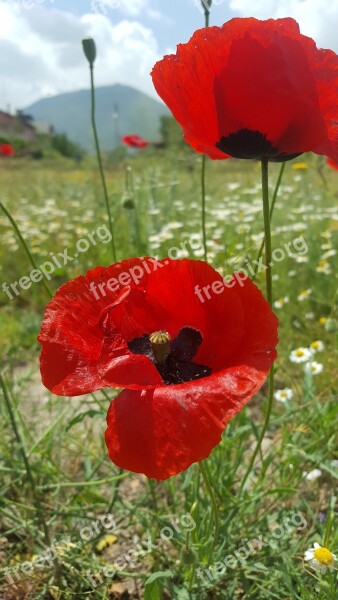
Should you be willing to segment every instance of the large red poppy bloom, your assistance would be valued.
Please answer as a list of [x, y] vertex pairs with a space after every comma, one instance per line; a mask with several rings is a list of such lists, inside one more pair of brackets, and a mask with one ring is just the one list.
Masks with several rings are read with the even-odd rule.
[[2, 144], [0, 144], [0, 156], [14, 156], [15, 152], [14, 153], [14, 149], [10, 144], [4, 143]]
[[300, 34], [298, 24], [291, 18], [263, 21], [252, 18], [234, 18], [220, 27], [213, 27], [196, 31], [188, 43], [179, 45], [175, 55], [166, 56], [154, 66], [152, 75], [155, 88], [183, 128], [185, 140], [197, 151], [209, 155], [212, 159], [237, 158], [251, 158], [284, 161], [308, 151], [338, 159], [338, 56], [331, 50], [318, 49], [312, 39]]
[[107, 417], [106, 443], [111, 460], [118, 466], [161, 480], [183, 471], [194, 462], [204, 459], [219, 442], [227, 422], [237, 414], [262, 385], [276, 356], [277, 320], [259, 290], [248, 278], [241, 279], [234, 277], [226, 288], [221, 276], [209, 265], [201, 261], [140, 258], [122, 261], [107, 268], [99, 267], [63, 285], [47, 307], [39, 338], [42, 345], [41, 372], [44, 385], [55, 394], [71, 396], [84, 394], [104, 387], [125, 388], [112, 402]]
[[122, 138], [123, 143], [129, 147], [141, 149], [145, 148], [149, 145], [148, 141], [135, 134], [131, 135], [127, 135]]

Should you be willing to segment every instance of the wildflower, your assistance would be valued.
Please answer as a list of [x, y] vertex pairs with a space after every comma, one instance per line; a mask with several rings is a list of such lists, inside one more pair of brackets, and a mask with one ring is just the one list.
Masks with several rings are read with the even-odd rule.
[[141, 149], [146, 148], [149, 144], [150, 143], [139, 136], [134, 134], [133, 135], [129, 135], [125, 136], [122, 138], [122, 142], [126, 145], [133, 148]]
[[292, 389], [288, 388], [284, 388], [286, 389], [278, 390], [274, 393], [274, 398], [278, 401], [284, 403], [288, 400], [291, 400], [293, 397], [293, 393]]
[[322, 472], [320, 469], [316, 468], [308, 472], [303, 472], [303, 477], [309, 481], [313, 481], [317, 479], [322, 476]]
[[298, 301], [303, 301], [309, 298], [309, 297], [312, 293], [312, 289], [309, 289], [301, 291], [299, 295], [298, 296]]
[[184, 130], [184, 139], [197, 151], [208, 155], [213, 159], [224, 159], [230, 156], [245, 159], [254, 158], [281, 161], [288, 160], [308, 151], [326, 155], [338, 161], [336, 116], [338, 111], [338, 98], [336, 93], [338, 78], [338, 56], [331, 50], [319, 50], [312, 39], [301, 34], [297, 22], [290, 18], [263, 21], [253, 18], [233, 18], [221, 27], [204, 28], [195, 32], [188, 43], [179, 45], [175, 55], [166, 56], [154, 66], [152, 75], [155, 88]]
[[310, 350], [314, 353], [318, 352], [322, 352], [324, 349], [324, 343], [320, 340], [316, 340], [310, 344]]
[[[74, 396], [89, 393], [105, 387], [126, 388], [112, 401], [107, 417], [106, 443], [111, 460], [120, 467], [161, 480], [183, 471], [193, 463], [205, 459], [219, 442], [228, 421], [240, 411], [262, 385], [276, 356], [277, 326], [278, 321], [260, 292], [250, 279], [241, 277], [240, 285], [235, 277], [224, 287], [223, 277], [203, 261], [137, 258], [123, 261], [107, 268], [99, 267], [61, 286], [47, 307], [39, 338], [42, 347], [40, 365], [43, 382], [48, 389], [57, 395]], [[215, 289], [223, 286], [223, 293], [214, 293], [205, 302], [201, 296], [202, 288]]]
[[308, 168], [308, 164], [305, 162], [297, 162], [292, 165], [292, 169], [295, 170], [307, 170]]
[[324, 325], [327, 323], [328, 319], [328, 318], [323, 316], [319, 318], [319, 324]]
[[315, 315], [314, 314], [313, 312], [309, 312], [305, 313], [305, 318], [309, 320], [313, 320]]
[[312, 375], [316, 375], [321, 373], [323, 370], [323, 364], [319, 363], [315, 361], [311, 361], [313, 362], [307, 362], [304, 367], [304, 371], [307, 373], [311, 373]]
[[289, 297], [283, 297], [285, 298], [280, 298], [280, 299], [274, 302], [274, 307], [277, 308], [282, 308], [285, 304], [289, 302]]
[[337, 559], [336, 555], [331, 552], [330, 550], [323, 546], [320, 546], [316, 541], [311, 549], [310, 547], [305, 553], [304, 558], [305, 561], [309, 561], [311, 565], [317, 570], [324, 574], [328, 568], [331, 572], [334, 567], [334, 563]]
[[1, 145], [0, 143], [0, 156], [9, 157], [11, 157], [15, 155], [14, 149], [11, 145], [6, 143], [2, 143]]
[[101, 552], [108, 547], [112, 546], [116, 542], [118, 538], [115, 535], [111, 534], [106, 534], [98, 541], [95, 547], [98, 552]]
[[298, 363], [303, 363], [308, 361], [312, 357], [312, 353], [309, 349], [304, 347], [300, 347], [292, 351], [291, 352], [289, 357], [291, 361], [291, 362]]

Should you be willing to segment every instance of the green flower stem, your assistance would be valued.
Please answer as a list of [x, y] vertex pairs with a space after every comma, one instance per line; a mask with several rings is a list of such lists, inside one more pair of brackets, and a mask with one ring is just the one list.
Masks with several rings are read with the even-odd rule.
[[212, 0], [201, 0], [204, 11], [205, 17], [205, 27], [209, 27], [210, 9], [212, 4]]
[[219, 513], [215, 495], [213, 489], [211, 485], [210, 480], [206, 466], [203, 462], [199, 462], [198, 465], [204, 481], [206, 487], [210, 497], [212, 507], [214, 523], [214, 536], [212, 545], [210, 551], [210, 561], [211, 561], [214, 548], [216, 546], [219, 534]]
[[32, 492], [36, 506], [38, 518], [44, 533], [44, 539], [46, 546], [51, 546], [51, 541], [48, 527], [44, 517], [39, 495], [36, 488], [34, 479], [30, 465], [16, 421], [15, 415], [7, 389], [5, 382], [1, 374], [0, 375], [0, 384], [2, 389], [6, 407], [8, 412], [15, 437], [24, 463], [28, 480], [31, 486]]
[[[17, 235], [19, 240], [27, 255], [32, 265], [35, 270], [40, 270], [36, 263], [36, 262], [18, 226], [16, 222], [10, 213], [6, 208], [0, 200], [0, 207], [10, 222]], [[47, 283], [44, 278], [41, 281], [46, 291], [51, 299], [53, 295]]]
[[204, 155], [202, 156], [201, 179], [202, 201], [202, 233], [203, 239], [204, 259], [207, 263], [208, 258], [207, 253], [207, 245], [206, 222], [206, 212], [205, 208], [206, 194], [205, 180], [206, 168], [206, 156]]
[[[272, 268], [271, 270], [272, 258], [271, 229], [270, 224], [269, 192], [268, 181], [268, 159], [262, 159], [261, 163], [262, 185], [263, 210], [264, 222], [265, 244], [265, 263], [267, 267], [266, 272], [266, 288], [267, 300], [271, 308], [273, 299], [272, 294]], [[261, 445], [268, 427], [272, 409], [274, 385], [274, 365], [272, 365], [268, 377], [268, 401], [264, 423], [255, 449], [252, 456], [247, 470], [243, 478], [239, 491], [240, 496], [251, 472], [256, 458], [261, 449]]]
[[[202, 156], [201, 177], [202, 203], [201, 210], [202, 208], [202, 231], [203, 241], [204, 255], [204, 259], [207, 263], [208, 258], [207, 255], [207, 245], [206, 222], [206, 212], [205, 208], [206, 194], [205, 180], [206, 168], [206, 156], [204, 155]], [[210, 9], [213, 0], [203, 0], [202, 5], [204, 10], [205, 20], [205, 27], [209, 27]]]
[[94, 74], [94, 67], [92, 63], [90, 63], [90, 70], [91, 92], [91, 120], [95, 143], [97, 159], [99, 168], [102, 186], [105, 200], [111, 238], [113, 261], [116, 262], [116, 254], [114, 234], [112, 218], [109, 201], [107, 188], [104, 174], [101, 155], [99, 142], [96, 125], [95, 116], [95, 97]]
[[[285, 168], [285, 162], [282, 162], [275, 188], [272, 198], [270, 212], [270, 224], [272, 219], [272, 218], [275, 205], [280, 185], [283, 175]], [[258, 268], [259, 264], [259, 261], [262, 255], [265, 243], [265, 237], [264, 235], [261, 245], [257, 258], [257, 260], [255, 264], [254, 275], [252, 279], [254, 280], [257, 275]]]

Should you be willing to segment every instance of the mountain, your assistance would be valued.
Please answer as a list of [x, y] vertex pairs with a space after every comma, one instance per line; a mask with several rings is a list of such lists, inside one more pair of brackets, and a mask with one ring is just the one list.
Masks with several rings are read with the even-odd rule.
[[[131, 87], [118, 84], [96, 88], [96, 121], [101, 146], [103, 150], [111, 150], [119, 145], [121, 137], [128, 134], [137, 134], [151, 141], [158, 141], [160, 137], [159, 128], [161, 116], [170, 114], [167, 108], [162, 103]], [[91, 106], [90, 89], [57, 95], [42, 99], [25, 108], [24, 113], [32, 116], [36, 121], [47, 122], [53, 125], [56, 133], [66, 133], [70, 140], [77, 143], [90, 152], [94, 149], [90, 115]]]

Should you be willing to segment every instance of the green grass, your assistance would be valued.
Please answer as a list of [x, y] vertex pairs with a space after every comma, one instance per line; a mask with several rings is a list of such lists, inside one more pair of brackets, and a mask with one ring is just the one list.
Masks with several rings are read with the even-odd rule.
[[[316, 541], [338, 553], [338, 537], [334, 519], [338, 472], [337, 427], [337, 333], [334, 326], [337, 277], [335, 270], [338, 231], [336, 173], [325, 168], [326, 189], [318, 172], [317, 158], [306, 156], [307, 169], [294, 169], [294, 163], [287, 163], [272, 222], [274, 248], [284, 248], [302, 235], [299, 247], [308, 247], [307, 262], [298, 262], [291, 255], [274, 264], [274, 299], [289, 298], [276, 312], [280, 320], [279, 358], [276, 364], [276, 388], [292, 388], [293, 399], [284, 404], [275, 402], [266, 438], [245, 492], [239, 496], [240, 482], [251, 457], [263, 422], [267, 391], [265, 387], [227, 427], [221, 444], [213, 451], [206, 464], [219, 509], [220, 532], [215, 544], [211, 502], [197, 466], [161, 484], [116, 468], [107, 458], [103, 436], [106, 411], [115, 392], [108, 390], [78, 399], [53, 396], [39, 384], [37, 337], [48, 296], [40, 281], [11, 300], [0, 291], [0, 334], [4, 391], [1, 406], [1, 436], [0, 557], [3, 579], [0, 598], [132, 598], [188, 600], [220, 599], [335, 599], [337, 572], [320, 575], [303, 564], [304, 551]], [[188, 245], [192, 234], [200, 234], [200, 158], [189, 152], [140, 155], [127, 164], [105, 165], [115, 228], [118, 259], [143, 254], [166, 256], [169, 250], [185, 242], [191, 258], [202, 258], [201, 249]], [[68, 163], [18, 161], [0, 163], [0, 199], [14, 217], [38, 266], [66, 249], [74, 256], [77, 241], [108, 222], [96, 167], [90, 160], [81, 167]], [[224, 274], [258, 257], [262, 224], [259, 164], [247, 161], [207, 162], [207, 225], [209, 261]], [[2, 282], [9, 284], [30, 273], [32, 267], [5, 215], [0, 213]], [[110, 244], [100, 242], [54, 272], [48, 284], [53, 293], [62, 283], [97, 265], [110, 265]], [[324, 368], [319, 375], [305, 376], [302, 365], [289, 360], [291, 350], [322, 340], [325, 350], [314, 357]], [[62, 547], [57, 550], [57, 559], [24, 574], [21, 569], [24, 561], [32, 562], [55, 543]], [[250, 542], [251, 554], [233, 564], [230, 558]], [[117, 528], [110, 532], [99, 521], [106, 514], [113, 515]], [[115, 536], [102, 551], [96, 547], [108, 531]], [[323, 474], [311, 482], [303, 474], [318, 467]], [[278, 175], [279, 165], [270, 166], [271, 192]], [[113, 562], [130, 550], [131, 562], [120, 560], [114, 573]], [[160, 537], [165, 526], [172, 539], [166, 542]], [[302, 290], [313, 290], [304, 301], [298, 300]], [[264, 272], [255, 280], [264, 292]], [[15, 587], [6, 576], [5, 567], [10, 568]], [[87, 574], [96, 579], [97, 587], [92, 586]]]

